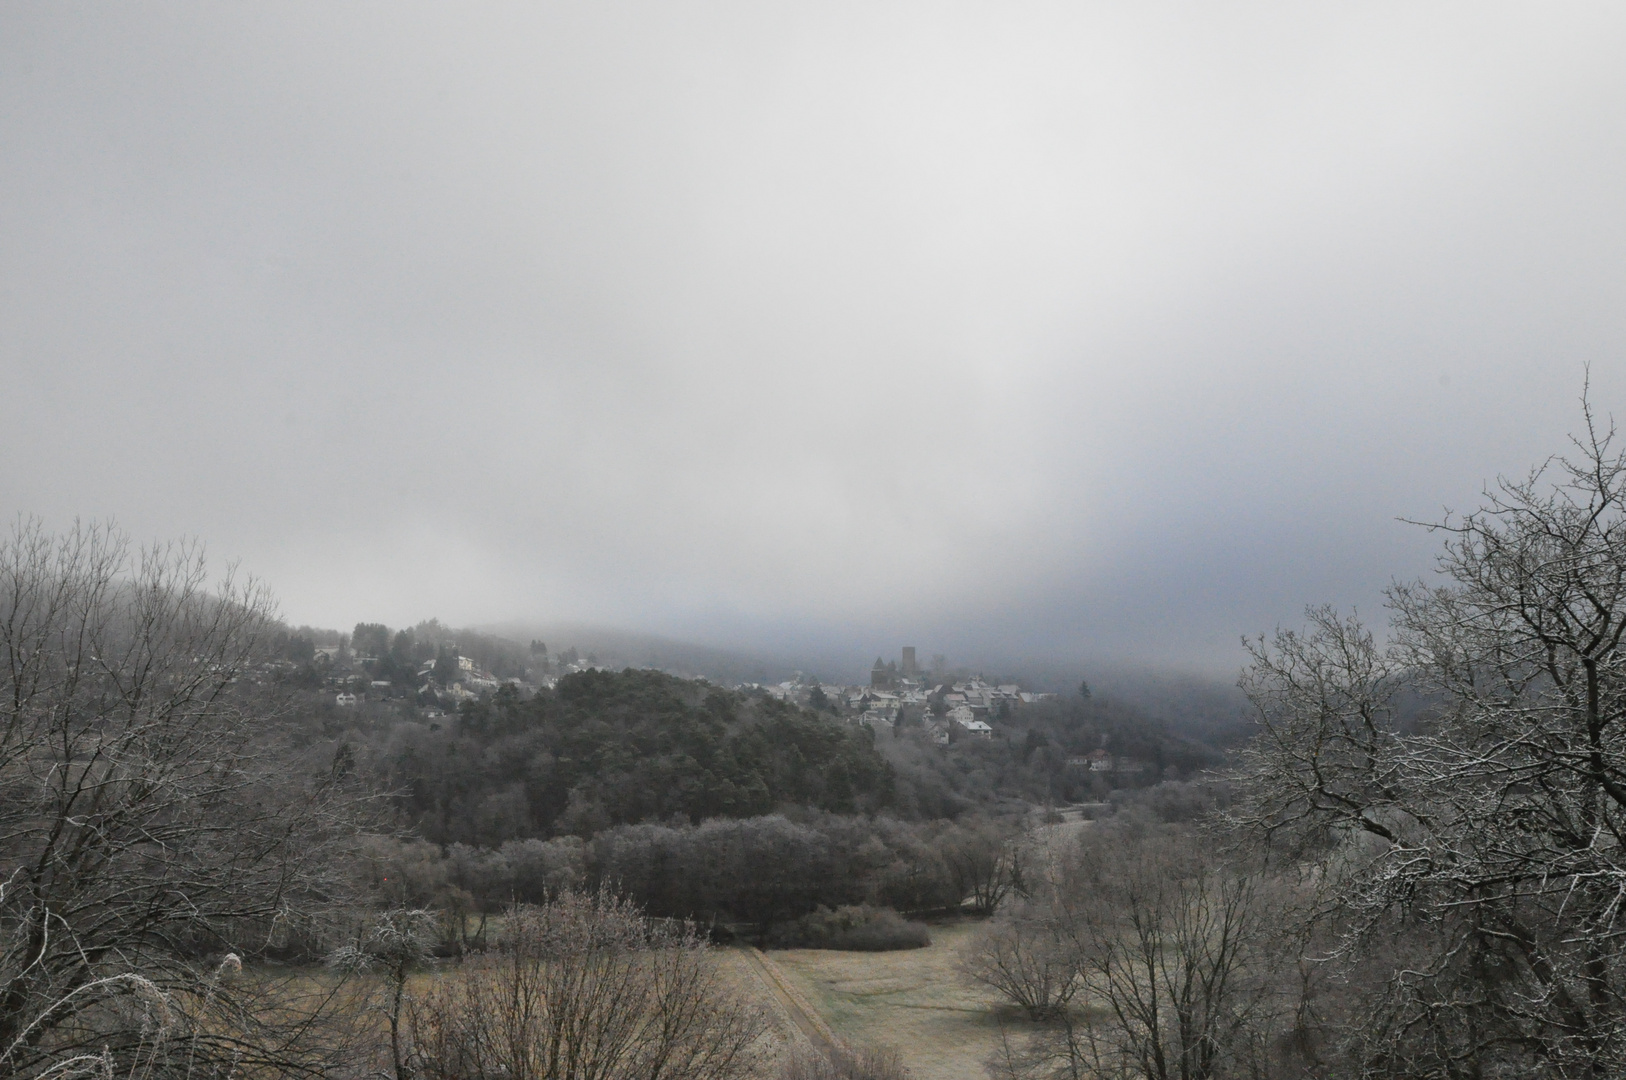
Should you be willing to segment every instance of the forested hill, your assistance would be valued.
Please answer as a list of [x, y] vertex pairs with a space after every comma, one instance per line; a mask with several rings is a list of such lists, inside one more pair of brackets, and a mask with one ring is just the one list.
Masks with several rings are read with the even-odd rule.
[[652, 671], [630, 670], [574, 673], [525, 701], [509, 688], [468, 705], [444, 726], [401, 723], [381, 748], [375, 766], [401, 794], [403, 809], [424, 837], [434, 841], [495, 845], [510, 839], [573, 832], [587, 836], [612, 825], [677, 817], [691, 821], [767, 813], [786, 805], [808, 806], [839, 813], [872, 812], [892, 804], [894, 771], [876, 750], [873, 732], [764, 697], [746, 695]]

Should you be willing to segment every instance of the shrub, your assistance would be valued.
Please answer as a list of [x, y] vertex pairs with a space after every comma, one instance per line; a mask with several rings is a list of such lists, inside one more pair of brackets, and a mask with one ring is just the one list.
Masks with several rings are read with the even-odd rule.
[[742, 1080], [757, 1073], [757, 1045], [764, 1029], [762, 1014], [730, 990], [693, 926], [649, 920], [638, 907], [605, 891], [592, 895], [566, 892], [544, 905], [510, 911], [497, 950], [464, 962], [409, 1004], [410, 1074], [425, 1080], [484, 1080], [499, 1077], [578, 1077], [617, 1080], [658, 1076], [674, 1080]]
[[963, 977], [1001, 993], [1012, 1005], [1021, 1006], [1034, 1021], [1053, 1018], [1062, 1013], [1080, 988], [1079, 971], [1053, 913], [1037, 905], [1023, 904], [1007, 910], [985, 925], [963, 954], [959, 967]]
[[1198, 820], [1217, 810], [1223, 810], [1231, 804], [1233, 794], [1230, 785], [1222, 781], [1204, 779], [1195, 781], [1166, 781], [1145, 789], [1122, 789], [1112, 792], [1109, 798], [1112, 806], [1118, 809], [1139, 809], [1164, 823], [1184, 823]]
[[778, 927], [771, 939], [771, 944], [785, 948], [809, 948], [851, 951], [889, 951], [927, 947], [932, 942], [925, 924], [904, 919], [893, 910], [865, 905], [831, 908], [822, 908], [795, 921]]

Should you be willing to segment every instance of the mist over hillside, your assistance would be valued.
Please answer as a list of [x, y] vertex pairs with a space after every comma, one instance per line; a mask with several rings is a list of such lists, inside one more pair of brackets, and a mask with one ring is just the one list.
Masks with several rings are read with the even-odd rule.
[[[594, 655], [604, 667], [654, 668], [678, 675], [727, 684], [748, 682], [775, 683], [805, 672], [825, 679], [825, 672], [811, 670], [807, 662], [765, 653], [748, 653], [643, 632], [587, 623], [530, 623], [514, 621], [481, 626], [478, 630], [522, 643], [537, 639], [556, 651], [573, 647], [585, 656]], [[827, 678], [836, 681], [832, 672]]]
[[[726, 686], [742, 683], [771, 684], [803, 676], [841, 685], [866, 685], [874, 659], [897, 660], [900, 646], [815, 645], [799, 655], [731, 649], [633, 630], [586, 623], [514, 622], [483, 625], [477, 630], [522, 644], [538, 639], [556, 652], [572, 647], [606, 667], [654, 668], [684, 677], [703, 678]], [[1086, 681], [1094, 693], [1117, 700], [1185, 737], [1221, 747], [1245, 738], [1251, 728], [1244, 698], [1231, 677], [1146, 665], [1135, 666], [1082, 660], [1072, 665], [953, 656], [917, 647], [923, 665], [942, 655], [945, 677], [983, 677], [996, 682], [1014, 682], [1035, 691], [1074, 695]]]
[[1626, 1078], [1626, 75], [1626, 4], [731, 3], [19, 3], [0, 14], [0, 1080], [517, 1080], [1409, 1080]]

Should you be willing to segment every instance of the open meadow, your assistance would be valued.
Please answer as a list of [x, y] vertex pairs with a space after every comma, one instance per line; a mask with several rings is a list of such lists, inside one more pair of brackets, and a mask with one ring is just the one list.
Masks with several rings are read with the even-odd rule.
[[1028, 1022], [1005, 1009], [991, 992], [965, 984], [955, 968], [960, 951], [982, 923], [965, 919], [931, 926], [932, 944], [924, 949], [874, 953], [798, 949], [773, 951], [767, 955], [838, 1036], [852, 1045], [889, 1045], [899, 1050], [916, 1080], [963, 1080], [983, 1075], [983, 1063], [999, 1049], [1002, 1022], [1013, 1036], [1027, 1032]]

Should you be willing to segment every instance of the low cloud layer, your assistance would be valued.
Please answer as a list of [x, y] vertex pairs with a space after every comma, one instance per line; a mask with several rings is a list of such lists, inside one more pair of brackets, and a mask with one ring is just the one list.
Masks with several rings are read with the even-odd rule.
[[1434, 539], [1395, 520], [1473, 505], [1481, 484], [1563, 448], [1589, 363], [1597, 405], [1625, 413], [1626, 15], [1617, 5], [880, 4], [10, 5], [0, 15], [0, 356], [5, 375], [0, 509], [65, 525], [75, 516], [116, 519], [138, 537], [192, 534], [271, 581], [295, 622], [592, 620], [737, 646], [871, 653], [904, 642], [965, 657], [1088, 658], [1224, 669], [1239, 662], [1235, 641], [1323, 600], [1374, 608], [1387, 581], [1426, 572]]

